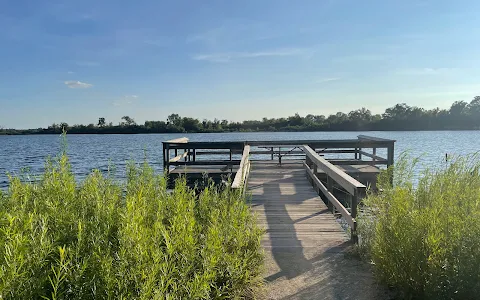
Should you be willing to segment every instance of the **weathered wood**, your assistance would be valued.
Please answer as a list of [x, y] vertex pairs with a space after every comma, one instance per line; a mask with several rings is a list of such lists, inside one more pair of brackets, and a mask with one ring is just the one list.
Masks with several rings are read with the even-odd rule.
[[311, 148], [307, 146], [302, 146], [305, 152], [313, 162], [329, 176], [338, 184], [351, 194], [354, 195], [357, 189], [361, 189], [366, 190], [366, 186], [359, 182], [345, 173], [337, 167], [316, 153]]
[[329, 190], [314, 174], [312, 170], [309, 168], [307, 164], [303, 164], [306, 169], [308, 174], [313, 181], [314, 184], [327, 198], [335, 207], [342, 215], [349, 225], [349, 226], [353, 227], [355, 222], [355, 221], [352, 217], [352, 216], [348, 211]]
[[375, 137], [364, 135], [360, 135], [359, 134], [358, 139], [362, 140], [366, 140], [382, 142], [389, 142], [387, 143], [395, 142], [395, 140], [381, 138]]
[[239, 188], [243, 187], [245, 180], [248, 168], [250, 151], [250, 147], [249, 145], [245, 145], [242, 157], [239, 168], [232, 183], [232, 188]]
[[[387, 159], [384, 158], [377, 155], [376, 154], [376, 150], [375, 153], [373, 154], [363, 151], [360, 151], [361, 154], [365, 156], [369, 157], [378, 162], [379, 161], [383, 161], [381, 162], [386, 163], [388, 162]], [[375, 151], [376, 149], [377, 148], [373, 148]]]
[[170, 164], [176, 162], [177, 162], [184, 158], [188, 156], [189, 152], [187, 151], [169, 160]]
[[162, 143], [167, 144], [165, 143], [172, 144], [181, 144], [188, 143], [189, 139], [185, 137], [181, 138], [179, 138], [171, 140], [165, 141]]
[[[188, 142], [187, 144], [190, 149], [206, 149], [204, 150], [211, 149], [239, 149], [239, 150], [243, 149], [243, 148], [245, 144], [244, 142]], [[171, 149], [183, 149], [185, 146], [185, 144], [169, 144]]]
[[208, 160], [195, 160], [197, 161], [183, 162], [180, 161], [168, 163], [172, 166], [199, 166], [220, 165], [226, 165], [224, 166], [231, 165], [239, 165], [241, 161], [239, 160], [231, 160], [233, 161], [227, 160], [214, 160], [216, 161]]
[[373, 166], [378, 165], [387, 165], [389, 161], [385, 160], [370, 161], [362, 160], [358, 160], [338, 159], [329, 159], [328, 161], [333, 164], [336, 165], [369, 165]]
[[388, 167], [394, 164], [394, 146], [392, 143], [387, 149], [387, 167]]

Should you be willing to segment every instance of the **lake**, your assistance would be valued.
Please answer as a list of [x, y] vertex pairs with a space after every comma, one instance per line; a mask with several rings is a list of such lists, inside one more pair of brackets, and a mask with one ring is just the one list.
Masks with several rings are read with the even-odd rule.
[[[106, 135], [67, 135], [68, 153], [72, 166], [73, 171], [79, 179], [83, 178], [93, 169], [99, 169], [105, 172], [111, 166], [115, 166], [115, 176], [120, 179], [124, 178], [127, 161], [142, 162], [145, 158], [157, 171], [162, 172], [162, 141], [186, 136], [192, 141], [232, 141], [322, 139], [348, 139], [355, 138], [361, 134], [397, 140], [395, 147], [395, 157], [405, 151], [409, 151], [410, 155], [416, 157], [421, 156], [421, 165], [416, 169], [418, 173], [426, 166], [432, 166], [444, 163], [446, 153], [453, 155], [462, 155], [474, 153], [480, 151], [480, 131], [389, 132], [295, 132], [287, 133], [281, 132], [237, 133], [175, 134]], [[31, 135], [29, 136], [0, 136], [0, 188], [6, 188], [8, 184], [7, 173], [14, 174], [20, 174], [23, 170], [34, 176], [42, 173], [45, 160], [48, 156], [56, 156], [61, 150], [61, 137], [56, 135]]]

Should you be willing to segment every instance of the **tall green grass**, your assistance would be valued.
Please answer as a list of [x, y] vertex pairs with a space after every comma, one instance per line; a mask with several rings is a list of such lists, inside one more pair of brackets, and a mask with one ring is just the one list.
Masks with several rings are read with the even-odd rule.
[[[414, 162], [409, 162], [408, 157], [404, 156], [394, 168], [380, 175], [379, 186], [384, 191], [378, 194], [371, 194], [365, 199], [363, 212], [359, 217], [360, 246], [364, 253], [372, 262], [379, 278], [389, 285], [395, 287], [405, 299], [479, 299], [480, 295], [480, 161], [478, 156], [459, 157], [449, 162], [443, 167], [423, 172], [415, 186], [413, 180], [413, 172]], [[393, 186], [389, 182], [393, 172], [395, 182]]]
[[11, 182], [7, 192], [0, 192], [0, 299], [221, 299], [254, 298], [259, 281], [262, 263], [260, 240], [262, 232], [255, 223], [241, 194], [228, 188], [220, 190], [210, 185], [199, 195], [187, 187], [184, 180], [179, 180], [172, 193], [167, 192], [165, 177], [158, 175], [146, 164], [139, 166], [129, 165], [127, 184], [121, 184], [95, 170], [83, 182], [77, 183], [71, 171], [67, 156], [63, 154], [58, 160], [48, 161], [43, 175], [38, 183], [22, 183], [19, 178], [10, 178]]

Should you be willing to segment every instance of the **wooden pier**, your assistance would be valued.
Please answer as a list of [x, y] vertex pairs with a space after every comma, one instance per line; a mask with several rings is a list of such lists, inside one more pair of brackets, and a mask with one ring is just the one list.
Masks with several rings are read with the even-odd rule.
[[[377, 175], [382, 165], [389, 166], [393, 164], [395, 141], [359, 135], [358, 139], [346, 140], [296, 141], [256, 141], [211, 143], [203, 142], [189, 142], [185, 139], [164, 142], [164, 164], [172, 182], [181, 175], [185, 175], [192, 184], [207, 175], [217, 181], [231, 182], [232, 186], [247, 194], [252, 211], [257, 215], [258, 224], [266, 230], [262, 242], [266, 255], [265, 279], [267, 283], [265, 299], [379, 299], [377, 287], [367, 266], [345, 254], [352, 244], [357, 241], [356, 228], [356, 217], [358, 206], [365, 194], [368, 186], [375, 189]], [[382, 158], [378, 152], [383, 150], [388, 158]]]

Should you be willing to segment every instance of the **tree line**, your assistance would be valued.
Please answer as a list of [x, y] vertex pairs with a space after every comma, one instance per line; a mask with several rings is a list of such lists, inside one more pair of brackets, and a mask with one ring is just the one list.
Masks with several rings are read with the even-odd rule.
[[164, 121], [146, 121], [142, 124], [137, 124], [134, 119], [129, 116], [122, 117], [121, 122], [117, 124], [108, 121], [103, 117], [99, 117], [98, 122], [85, 125], [70, 125], [64, 122], [52, 124], [46, 128], [29, 129], [25, 130], [11, 129], [0, 129], [0, 134], [58, 134], [64, 131], [73, 134], [119, 134], [142, 133], [183, 133], [257, 131], [356, 131], [443, 130], [480, 130], [480, 96], [476, 96], [471, 102], [459, 101], [454, 102], [449, 109], [434, 108], [430, 110], [402, 103], [386, 109], [383, 114], [374, 114], [368, 109], [362, 108], [346, 113], [340, 112], [327, 116], [309, 114], [303, 117], [298, 114], [284, 118], [264, 118], [260, 120], [248, 120], [241, 122], [231, 122], [227, 120], [204, 120], [172, 114]]

